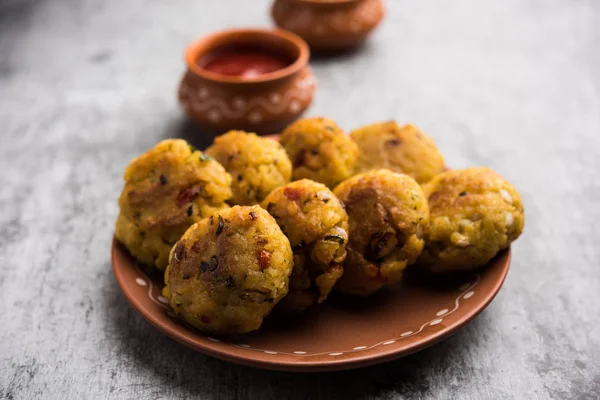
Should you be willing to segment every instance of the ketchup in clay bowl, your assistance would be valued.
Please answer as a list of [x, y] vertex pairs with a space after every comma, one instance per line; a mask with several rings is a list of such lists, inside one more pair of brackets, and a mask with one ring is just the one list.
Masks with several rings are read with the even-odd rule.
[[183, 77], [179, 89], [179, 100], [187, 115], [198, 124], [209, 131], [220, 133], [233, 129], [240, 129], [264, 134], [278, 132], [299, 117], [310, 105], [314, 96], [315, 86], [314, 78], [308, 65], [309, 55], [308, 45], [299, 37], [287, 31], [262, 29], [234, 29], [216, 33], [203, 38], [191, 44], [186, 51], [187, 70]]
[[292, 64], [291, 60], [283, 55], [273, 53], [260, 48], [242, 47], [236, 47], [225, 48], [211, 53], [196, 62], [202, 68], [213, 73], [231, 76], [237, 76], [250, 79], [269, 73], [275, 72]]

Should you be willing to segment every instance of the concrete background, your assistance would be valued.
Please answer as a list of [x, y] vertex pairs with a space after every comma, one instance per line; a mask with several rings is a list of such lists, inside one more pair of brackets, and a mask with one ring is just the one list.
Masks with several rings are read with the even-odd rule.
[[161, 335], [132, 310], [118, 289], [110, 269], [109, 250], [124, 167], [130, 159], [166, 137], [199, 135], [184, 119], [175, 100], [176, 85], [184, 68], [182, 53], [187, 43], [196, 37], [229, 26], [269, 25], [268, 1], [148, 0], [0, 0], [0, 305], [0, 399], [150, 398], [301, 399], [331, 398], [596, 399], [600, 397], [600, 77], [600, 3], [595, 0], [456, 0], [388, 1], [388, 19], [359, 53], [313, 63], [320, 87], [310, 115], [328, 115], [348, 129], [374, 121], [393, 118], [418, 125], [435, 138], [451, 166], [489, 165], [515, 184], [522, 194], [526, 205], [526, 233], [514, 246], [513, 264], [504, 288], [486, 311], [457, 335], [427, 350], [395, 362], [350, 372], [307, 375], [268, 372], [235, 366], [193, 352]]

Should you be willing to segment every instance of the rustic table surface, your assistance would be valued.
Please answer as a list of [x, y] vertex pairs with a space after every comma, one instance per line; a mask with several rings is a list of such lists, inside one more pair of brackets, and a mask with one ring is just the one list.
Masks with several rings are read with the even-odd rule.
[[347, 129], [378, 120], [411, 121], [434, 137], [451, 166], [489, 165], [510, 180], [522, 193], [526, 208], [526, 230], [514, 247], [512, 267], [503, 289], [487, 310], [456, 335], [435, 346], [401, 360], [354, 371], [307, 375], [264, 371], [232, 365], [194, 352], [168, 339], [144, 321], [127, 303], [112, 275], [109, 254], [123, 171], [129, 160], [165, 137], [184, 137], [202, 146], [207, 140], [185, 120], [176, 102], [176, 87], [184, 67], [182, 54], [188, 41], [219, 28], [254, 25], [269, 26], [268, 1], [16, 0], [0, 0], [0, 171], [0, 305], [0, 399], [118, 399], [147, 398], [304, 399], [327, 398], [596, 399], [600, 397], [600, 44], [600, 4], [593, 0], [514, 0], [498, 1], [460, 0], [387, 1], [387, 19], [363, 49], [337, 58], [312, 60], [320, 88], [309, 114], [331, 116]]

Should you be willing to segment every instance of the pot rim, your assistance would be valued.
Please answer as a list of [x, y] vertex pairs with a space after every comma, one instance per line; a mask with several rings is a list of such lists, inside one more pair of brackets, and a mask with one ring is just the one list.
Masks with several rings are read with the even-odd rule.
[[[196, 40], [187, 46], [185, 53], [185, 58], [188, 68], [197, 75], [207, 80], [220, 83], [251, 84], [270, 82], [274, 81], [294, 75], [307, 65], [310, 57], [310, 51], [307, 43], [297, 35], [286, 30], [275, 28], [271, 29], [267, 28], [235, 28], [218, 31]], [[200, 57], [220, 46], [219, 43], [225, 41], [229, 38], [241, 35], [247, 33], [258, 38], [263, 37], [276, 38], [287, 42], [295, 47], [298, 51], [298, 55], [291, 64], [281, 69], [251, 78], [246, 78], [239, 76], [233, 76], [220, 74], [209, 71], [199, 66], [196, 62]], [[241, 40], [240, 43], [248, 44], [254, 41], [260, 45], [260, 40], [254, 39], [250, 41], [245, 41]]]

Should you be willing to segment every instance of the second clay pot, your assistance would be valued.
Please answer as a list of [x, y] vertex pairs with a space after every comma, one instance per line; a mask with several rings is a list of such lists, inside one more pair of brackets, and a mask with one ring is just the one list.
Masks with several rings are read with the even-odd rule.
[[280, 27], [295, 33], [304, 39], [314, 49], [318, 51], [337, 51], [350, 49], [361, 44], [384, 17], [384, 8], [382, 0], [275, 0], [272, 7], [272, 16], [276, 24]]

